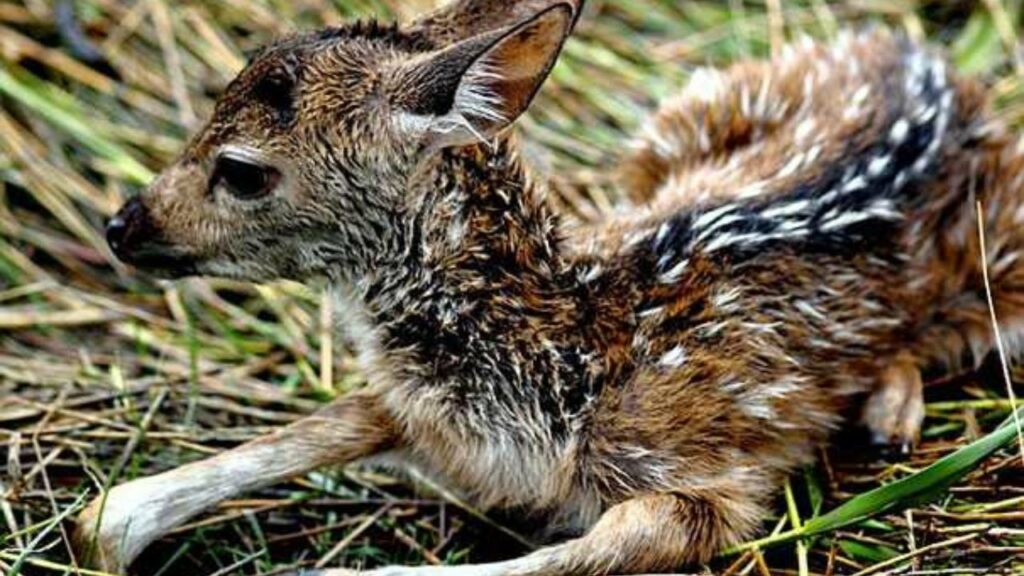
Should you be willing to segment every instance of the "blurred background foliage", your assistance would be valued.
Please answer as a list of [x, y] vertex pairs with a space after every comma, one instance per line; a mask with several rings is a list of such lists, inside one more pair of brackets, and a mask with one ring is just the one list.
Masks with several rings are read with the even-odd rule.
[[[0, 0], [0, 448], [7, 466], [0, 474], [0, 573], [75, 573], [65, 536], [73, 508], [103, 487], [215, 453], [308, 413], [320, 403], [361, 383], [348, 352], [329, 337], [334, 313], [316, 288], [284, 283], [260, 286], [214, 279], [158, 283], [135, 275], [114, 260], [102, 239], [102, 222], [166, 164], [210, 112], [213, 99], [245, 64], [245, 54], [276, 36], [364, 17], [405, 19], [434, 5], [430, 0], [80, 0]], [[1019, 130], [1024, 124], [1024, 51], [1020, 38], [1024, 0], [856, 0], [589, 0], [584, 18], [533, 109], [521, 123], [530, 162], [554, 184], [553, 201], [578, 218], [596, 218], [619, 200], [611, 169], [633, 128], [698, 67], [769, 55], [787, 41], [801, 37], [832, 38], [841, 28], [886, 25], [945, 47], [958, 68], [988, 81], [997, 115]], [[516, 534], [521, 517], [486, 517], [439, 487], [366, 471], [346, 470], [314, 474], [225, 505], [153, 546], [136, 568], [140, 574], [274, 574], [298, 566], [481, 561], [518, 554], [528, 548]], [[806, 542], [721, 559], [707, 570], [728, 574], [821, 573], [977, 574], [1024, 572], [1024, 470], [1010, 449], [988, 460], [937, 503], [893, 514]], [[822, 464], [795, 478], [779, 501], [806, 517], [921, 468], [981, 435], [1007, 416], [1010, 405], [997, 371], [988, 366], [931, 391], [924, 442], [913, 455], [893, 455], [871, 448], [853, 431], [822, 455]], [[765, 528], [782, 530], [790, 519], [783, 515]]]

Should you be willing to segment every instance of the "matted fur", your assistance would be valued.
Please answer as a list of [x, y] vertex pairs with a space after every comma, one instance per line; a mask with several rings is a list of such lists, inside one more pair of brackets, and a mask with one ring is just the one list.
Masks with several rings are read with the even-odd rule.
[[[403, 28], [366, 25], [289, 39], [262, 52], [229, 88], [212, 120], [173, 167], [121, 216], [131, 220], [131, 242], [119, 238], [118, 254], [162, 274], [220, 274], [246, 279], [327, 277], [343, 313], [339, 330], [355, 344], [368, 388], [269, 438], [214, 458], [114, 488], [99, 527], [97, 502], [80, 519], [79, 541], [105, 569], [121, 570], [154, 538], [222, 498], [327, 463], [376, 457], [410, 465], [434, 475], [483, 507], [515, 507], [545, 519], [553, 531], [580, 536], [507, 563], [463, 567], [387, 568], [375, 574], [578, 574], [651, 572], [698, 562], [755, 533], [782, 478], [811, 459], [857, 397], [870, 395], [864, 419], [881, 441], [913, 442], [922, 416], [920, 369], [980, 357], [993, 346], [983, 294], [974, 202], [983, 202], [995, 307], [1016, 346], [1024, 326], [1024, 146], [987, 115], [984, 88], [955, 74], [934, 51], [883, 31], [843, 35], [830, 46], [808, 41], [789, 48], [777, 59], [696, 74], [690, 86], [652, 117], [623, 163], [624, 182], [636, 205], [588, 226], [568, 228], [543, 200], [545, 185], [532, 179], [504, 128], [528, 105], [580, 10], [577, 2], [464, 0]], [[281, 172], [281, 183], [266, 197], [246, 201], [206, 185], [217, 155], [241, 151]]]

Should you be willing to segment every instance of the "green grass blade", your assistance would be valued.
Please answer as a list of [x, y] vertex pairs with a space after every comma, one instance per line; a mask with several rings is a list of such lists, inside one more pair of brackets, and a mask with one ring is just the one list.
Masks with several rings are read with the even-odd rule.
[[[918, 504], [932, 499], [975, 468], [985, 459], [1015, 439], [1017, 433], [1011, 419], [988, 435], [946, 456], [924, 469], [910, 476], [859, 495], [827, 514], [811, 519], [804, 525], [803, 534], [808, 536], [836, 530], [884, 512]], [[1024, 407], [1017, 412], [1024, 416]]]
[[972, 15], [963, 31], [952, 46], [953, 58], [959, 70], [970, 73], [979, 73], [990, 72], [993, 66], [1001, 61], [1002, 46], [991, 14], [986, 11], [978, 11]]
[[[921, 471], [889, 484], [864, 493], [850, 500], [827, 514], [809, 519], [799, 530], [793, 530], [742, 544], [725, 551], [723, 555], [731, 555], [750, 550], [770, 547], [837, 530], [863, 521], [880, 514], [923, 503], [933, 499], [974, 469], [985, 459], [1015, 440], [1017, 432], [1014, 423], [1014, 418], [1009, 418], [990, 434], [940, 459]], [[1019, 408], [1018, 415], [1024, 418], [1024, 408]]]
[[[74, 138], [90, 150], [108, 161], [125, 178], [137, 184], [147, 184], [154, 176], [153, 172], [129, 155], [123, 148], [100, 135], [90, 128], [79, 110], [66, 110], [41, 90], [35, 90], [24, 81], [19, 79], [5, 66], [0, 66], [0, 94], [5, 94], [30, 109], [48, 122]], [[47, 90], [55, 92], [56, 88], [48, 85]]]
[[899, 556], [899, 552], [893, 548], [883, 545], [869, 545], [864, 543], [851, 540], [843, 540], [839, 542], [840, 549], [848, 556], [856, 560], [874, 564], [887, 561], [895, 557]]

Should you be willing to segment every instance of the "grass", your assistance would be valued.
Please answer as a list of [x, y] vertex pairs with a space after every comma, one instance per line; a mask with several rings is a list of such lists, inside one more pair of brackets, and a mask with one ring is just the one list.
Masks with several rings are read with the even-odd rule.
[[[277, 35], [362, 15], [399, 16], [418, 12], [430, 2], [390, 0], [225, 0], [217, 3], [158, 0], [84, 0], [73, 3], [86, 32], [106, 61], [89, 64], [70, 51], [54, 26], [56, 5], [48, 0], [0, 1], [0, 400], [0, 440], [6, 465], [0, 475], [0, 573], [43, 574], [77, 573], [65, 539], [75, 510], [106, 486], [205, 457], [300, 417], [328, 399], [362, 384], [349, 353], [328, 337], [333, 314], [316, 290], [288, 283], [258, 286], [215, 279], [157, 283], [132, 275], [112, 259], [99, 234], [104, 219], [154, 175], [209, 112], [212, 98], [244, 63], [244, 52]], [[530, 158], [556, 184], [556, 200], [584, 219], [612, 206], [618, 197], [608, 170], [625, 137], [660, 99], [678, 89], [695, 67], [768, 54], [792, 37], [829, 37], [842, 27], [881, 22], [946, 46], [958, 67], [990, 81], [998, 114], [1019, 131], [1024, 126], [1023, 1], [785, 0], [765, 1], [591, 0], [587, 17], [521, 129], [528, 135]], [[994, 360], [976, 372], [949, 377], [930, 391], [923, 443], [911, 456], [870, 450], [855, 430], [840, 436], [815, 467], [793, 477], [778, 499], [779, 518], [765, 525], [766, 538], [740, 547], [707, 568], [721, 574], [1024, 574], [1024, 468], [1011, 434], [993, 432], [1012, 411], [1000, 365]], [[485, 516], [437, 486], [351, 469], [322, 471], [223, 505], [154, 545], [137, 565], [142, 574], [274, 574], [295, 566], [482, 561], [519, 554], [530, 548], [515, 517]], [[930, 479], [940, 492], [928, 500], [909, 498]], [[947, 465], [960, 460], [973, 453], [950, 485]]]

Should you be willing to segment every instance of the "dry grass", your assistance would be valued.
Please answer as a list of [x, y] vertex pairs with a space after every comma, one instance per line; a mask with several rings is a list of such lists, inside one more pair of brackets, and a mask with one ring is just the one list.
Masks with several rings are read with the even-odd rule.
[[[166, 163], [210, 109], [211, 99], [243, 64], [245, 51], [276, 35], [367, 14], [415, 13], [430, 2], [389, 0], [226, 0], [219, 2], [152, 0], [86, 0], [72, 3], [103, 60], [92, 65], [70, 50], [56, 29], [51, 0], [0, 1], [0, 397], [0, 437], [7, 467], [0, 475], [0, 573], [76, 573], [65, 536], [77, 506], [104, 487], [215, 453], [308, 413], [321, 402], [361, 384], [347, 351], [336, 347], [327, 334], [332, 315], [317, 291], [291, 284], [256, 286], [210, 279], [158, 284], [133, 275], [114, 262], [99, 234], [103, 220]], [[948, 46], [960, 68], [991, 79], [999, 113], [1013, 126], [1024, 127], [1024, 69], [1020, 39], [1022, 0], [959, 2], [896, 0], [802, 1], [591, 0], [590, 13], [524, 125], [534, 163], [555, 177], [560, 199], [584, 218], [610, 206], [617, 196], [604, 171], [622, 140], [657, 101], [677, 88], [695, 66], [766, 54], [795, 35], [830, 36], [840, 27], [878, 20]], [[321, 562], [352, 565], [478, 561], [519, 554], [528, 547], [515, 536], [517, 518], [486, 518], [436, 488], [353, 469], [315, 474], [227, 503], [155, 545], [137, 566], [140, 574], [268, 574]], [[1008, 448], [957, 484], [941, 499], [809, 541], [717, 561], [711, 569], [728, 574], [812, 573], [986, 574], [1024, 572], [1024, 467], [1015, 451]], [[882, 454], [851, 431], [779, 496], [777, 530], [926, 465], [988, 431], [1010, 413], [997, 363], [957, 377], [931, 391], [923, 445], [911, 456]]]

